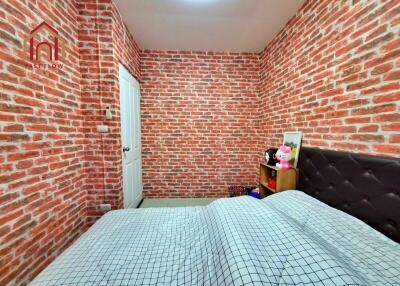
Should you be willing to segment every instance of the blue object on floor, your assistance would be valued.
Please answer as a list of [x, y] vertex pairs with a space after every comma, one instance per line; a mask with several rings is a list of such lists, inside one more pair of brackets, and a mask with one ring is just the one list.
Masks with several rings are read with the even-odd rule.
[[258, 199], [260, 199], [260, 194], [257, 192], [249, 192], [249, 194], [248, 195]]

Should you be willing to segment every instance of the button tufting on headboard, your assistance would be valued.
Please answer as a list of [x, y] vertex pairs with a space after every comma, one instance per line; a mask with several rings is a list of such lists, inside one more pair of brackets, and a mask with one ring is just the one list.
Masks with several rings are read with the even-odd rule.
[[362, 220], [395, 241], [400, 242], [400, 159], [374, 156], [306, 147], [302, 147], [299, 158], [299, 189], [336, 208], [346, 212]]

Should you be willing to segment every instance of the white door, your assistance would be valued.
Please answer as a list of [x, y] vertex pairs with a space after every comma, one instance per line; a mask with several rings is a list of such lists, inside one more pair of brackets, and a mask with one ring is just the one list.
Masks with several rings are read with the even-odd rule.
[[123, 170], [123, 184], [124, 206], [126, 208], [136, 207], [142, 199], [143, 194], [142, 177], [141, 148], [140, 111], [140, 89], [139, 84], [133, 76], [128, 71], [124, 66], [120, 64], [119, 69], [120, 99], [121, 121], [122, 156]]

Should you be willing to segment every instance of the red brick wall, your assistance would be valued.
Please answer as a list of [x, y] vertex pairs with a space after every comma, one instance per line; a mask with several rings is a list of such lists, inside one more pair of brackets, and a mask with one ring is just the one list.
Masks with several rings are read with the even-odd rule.
[[283, 131], [300, 130], [304, 132], [304, 145], [358, 152], [396, 156], [400, 156], [400, 42], [399, 38], [400, 20], [400, 1], [330, 1], [307, 1], [297, 14], [267, 46], [261, 55], [262, 64], [260, 113], [262, 123], [260, 132], [262, 137], [261, 146], [281, 144]]
[[[74, 1], [24, 1], [2, 0], [0, 7], [0, 90], [0, 285], [23, 285], [34, 276], [59, 254], [78, 236], [85, 230], [86, 204], [86, 194], [82, 187], [84, 182], [83, 163], [83, 151], [82, 114], [80, 108], [80, 98], [81, 94], [79, 62], [77, 12]], [[29, 32], [44, 20], [57, 29], [66, 50], [66, 57], [60, 61], [64, 66], [62, 70], [44, 69], [33, 69], [29, 60], [28, 49], [24, 49], [24, 42], [29, 40]]]
[[[119, 125], [118, 62], [125, 64], [134, 75], [139, 78], [139, 48], [123, 24], [117, 10], [111, 1], [99, 1], [98, 6], [95, 0], [65, 1], [50, 0], [24, 3], [20, 1], [5, 0], [0, 7], [0, 49], [0, 171], [0, 285], [21, 285], [30, 280], [85, 230], [88, 225], [101, 215], [97, 208], [100, 203], [111, 203], [114, 209], [122, 206]], [[39, 70], [25, 67], [30, 63], [27, 48], [23, 46], [23, 41], [28, 40], [30, 31], [44, 20], [59, 31], [60, 37], [66, 48], [66, 56], [58, 62], [64, 65], [63, 70]], [[115, 115], [111, 121], [104, 121], [104, 107], [110, 105]], [[110, 125], [110, 133], [100, 134], [95, 129], [98, 124]]]
[[[121, 155], [118, 74], [118, 65], [120, 61], [141, 81], [142, 91], [143, 178], [146, 197], [194, 197], [227, 195], [228, 186], [257, 183], [257, 163], [264, 146], [279, 145], [284, 130], [303, 130], [305, 145], [395, 156], [400, 155], [399, 80], [400, 69], [399, 28], [400, 3], [396, 1], [307, 1], [303, 7], [261, 54], [143, 51], [141, 61], [138, 46], [124, 25], [118, 12], [111, 0], [94, 0], [64, 1], [53, 0], [31, 1], [3, 0], [0, 9], [0, 248], [0, 285], [22, 285], [32, 278], [101, 215], [97, 208], [100, 203], [111, 203], [114, 209], [122, 206]], [[31, 29], [45, 19], [58, 31], [66, 49], [62, 70], [39, 70], [25, 67], [29, 63], [27, 50], [23, 45]], [[98, 134], [96, 128], [100, 123], [110, 126], [110, 133]], [[104, 120], [104, 108], [110, 106], [114, 115], [112, 120]]]
[[[111, 203], [113, 209], [121, 208], [123, 204], [122, 189], [122, 167], [120, 129], [118, 66], [121, 61], [136, 78], [140, 79], [140, 55], [139, 48], [132, 36], [126, 28], [116, 7], [110, 0], [101, 1], [97, 5], [95, 0], [79, 1], [79, 14], [81, 62], [82, 84], [82, 96], [85, 125], [85, 169], [87, 176], [85, 183], [85, 188], [88, 192], [88, 224], [92, 223], [103, 214], [99, 209], [100, 203]], [[95, 130], [97, 125], [106, 125], [110, 128], [108, 133], [99, 133]], [[112, 120], [105, 120], [104, 115], [107, 105], [111, 108], [113, 115]]]
[[141, 56], [141, 71], [142, 75], [141, 94], [143, 179], [145, 197], [212, 197], [227, 196], [229, 186], [255, 184], [257, 179], [257, 135], [258, 127], [257, 118], [259, 71], [259, 58], [257, 54], [196, 52], [144, 51]]

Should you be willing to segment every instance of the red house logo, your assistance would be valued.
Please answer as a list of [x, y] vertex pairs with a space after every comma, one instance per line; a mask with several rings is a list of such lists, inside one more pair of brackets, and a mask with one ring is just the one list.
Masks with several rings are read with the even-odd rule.
[[[30, 32], [29, 49], [30, 60], [33, 61], [38, 62], [43, 54], [42, 51], [47, 51], [47, 56], [49, 61], [55, 61], [59, 60], [60, 47], [59, 42], [58, 31], [56, 30], [44, 21]], [[47, 31], [49, 35], [51, 35], [53, 39], [52, 41], [41, 41], [37, 39], [39, 31]]]

